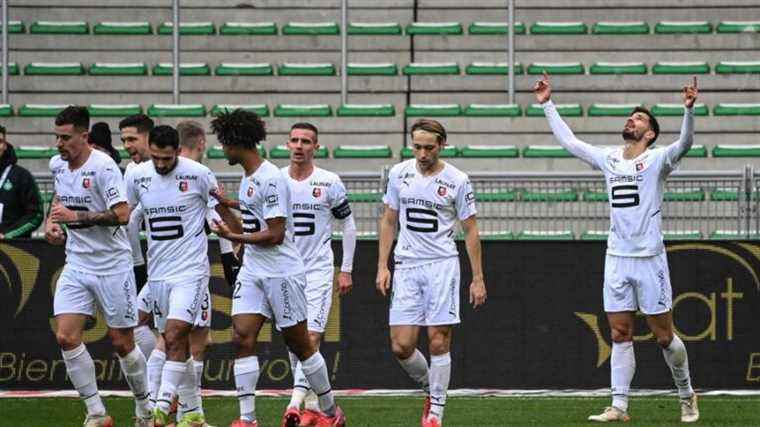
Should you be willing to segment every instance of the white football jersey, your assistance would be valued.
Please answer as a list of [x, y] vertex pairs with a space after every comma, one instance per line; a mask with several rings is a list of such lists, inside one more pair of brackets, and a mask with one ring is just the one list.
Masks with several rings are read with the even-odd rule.
[[[55, 193], [60, 203], [73, 211], [104, 212], [116, 205], [127, 201], [124, 181], [120, 170], [111, 157], [93, 149], [88, 159], [81, 167], [73, 171], [69, 169], [68, 162], [63, 160], [57, 155], [50, 160], [49, 165], [54, 181]], [[132, 268], [131, 251], [125, 229], [120, 226], [109, 226], [87, 225], [73, 223], [67, 225], [66, 262], [71, 268], [91, 274], [106, 275], [121, 273]]]
[[290, 177], [289, 167], [283, 167], [282, 172], [286, 177], [291, 194], [291, 204], [295, 243], [301, 254], [307, 271], [329, 268], [333, 267], [334, 257], [331, 245], [333, 218], [342, 220], [350, 216], [351, 212], [345, 187], [337, 174], [315, 167], [313, 173], [306, 179], [298, 181]]
[[207, 209], [216, 205], [216, 201], [209, 192], [217, 187], [217, 182], [212, 172], [205, 166], [190, 159], [178, 157], [178, 164], [167, 176], [157, 173], [152, 161], [144, 162], [129, 170], [126, 176], [128, 198], [131, 206], [140, 205], [143, 213], [148, 241], [148, 275], [151, 280], [164, 280], [186, 276], [209, 275], [208, 240], [205, 230]]
[[250, 234], [267, 229], [266, 220], [281, 217], [286, 219], [286, 233], [283, 243], [279, 245], [267, 246], [247, 244], [245, 248], [243, 263], [241, 270], [247, 270], [251, 274], [258, 277], [282, 277], [295, 275], [303, 273], [304, 267], [301, 256], [294, 242], [292, 218], [290, 212], [290, 193], [287, 183], [286, 178], [276, 166], [270, 162], [265, 160], [253, 174], [242, 178], [239, 190], [239, 197], [244, 233]]
[[433, 176], [424, 176], [417, 170], [415, 158], [395, 165], [390, 171], [389, 179], [383, 202], [391, 208], [398, 211], [400, 227], [398, 242], [395, 249], [395, 261], [397, 265], [408, 266], [425, 264], [438, 259], [459, 256], [454, 239], [456, 220], [464, 220], [476, 214], [475, 197], [468, 175], [447, 163], [439, 173]]

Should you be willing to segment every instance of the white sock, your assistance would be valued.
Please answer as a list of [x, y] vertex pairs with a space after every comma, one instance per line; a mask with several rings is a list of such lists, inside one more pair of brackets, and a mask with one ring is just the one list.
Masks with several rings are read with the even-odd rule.
[[430, 395], [431, 401], [430, 412], [430, 416], [434, 416], [442, 421], [445, 407], [447, 392], [449, 386], [451, 371], [451, 361], [450, 352], [442, 355], [431, 355], [431, 364], [429, 372]]
[[318, 397], [320, 410], [327, 415], [331, 417], [335, 415], [335, 405], [334, 398], [329, 380], [326, 364], [320, 352], [318, 351], [308, 358], [300, 363], [304, 374], [308, 380], [311, 388]]
[[306, 395], [304, 401], [304, 405], [305, 409], [316, 412], [320, 412], [319, 400], [317, 396], [312, 389]]
[[202, 382], [204, 371], [204, 360], [197, 360], [193, 359], [193, 366], [195, 371], [197, 392], [199, 405], [201, 413], [203, 413], [202, 398]]
[[163, 369], [156, 407], [166, 414], [170, 413], [170, 408], [173, 400], [176, 395], [177, 388], [187, 374], [187, 365], [185, 362], [171, 361], [165, 361]]
[[423, 354], [416, 348], [415, 351], [408, 359], [397, 359], [401, 366], [412, 379], [420, 385], [426, 394], [430, 394], [429, 383], [428, 364]]
[[626, 412], [628, 408], [628, 398], [630, 387], [635, 371], [636, 366], [634, 349], [632, 340], [621, 343], [613, 342], [610, 362], [611, 368], [611, 380], [612, 406]]
[[81, 344], [74, 349], [67, 351], [63, 350], [62, 353], [68, 375], [73, 385], [86, 405], [88, 415], [105, 415], [106, 411], [98, 392], [94, 362], [91, 357], [84, 344]]
[[134, 337], [135, 343], [140, 349], [143, 354], [145, 359], [149, 358], [152, 352], [156, 346], [156, 337], [151, 329], [146, 325], [142, 325], [134, 328]]
[[234, 372], [235, 382], [240, 408], [241, 419], [247, 421], [256, 421], [255, 408], [255, 391], [259, 375], [259, 364], [257, 356], [250, 356], [248, 357], [236, 359], [234, 365]]
[[121, 369], [129, 386], [132, 391], [135, 398], [135, 413], [138, 418], [147, 418], [151, 416], [152, 410], [152, 405], [149, 399], [150, 395], [148, 388], [146, 370], [146, 360], [141, 350], [136, 345], [133, 350], [123, 358], [119, 357]]
[[669, 346], [663, 349], [663, 354], [666, 362], [670, 368], [675, 383], [678, 389], [678, 394], [681, 399], [689, 399], [694, 393], [690, 379], [687, 351], [683, 342], [675, 333]]
[[186, 373], [177, 388], [178, 399], [179, 401], [177, 419], [181, 420], [186, 414], [196, 412], [203, 414], [200, 395], [198, 393], [195, 369], [192, 358], [186, 361]]
[[310, 391], [310, 387], [307, 379], [302, 370], [301, 364], [296, 355], [289, 351], [289, 355], [294, 382], [291, 399], [288, 405], [289, 408], [299, 408], [304, 401], [306, 396]]
[[150, 395], [150, 399], [155, 406], [158, 396], [164, 363], [166, 362], [166, 354], [162, 350], [154, 349], [151, 353], [147, 363], [147, 370], [148, 388]]

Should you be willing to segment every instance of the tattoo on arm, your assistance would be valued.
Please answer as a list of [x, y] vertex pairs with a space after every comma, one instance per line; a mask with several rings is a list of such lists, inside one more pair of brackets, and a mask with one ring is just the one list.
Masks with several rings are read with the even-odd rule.
[[118, 217], [115, 212], [111, 210], [106, 210], [108, 211], [100, 212], [76, 211], [77, 221], [82, 224], [90, 225], [109, 226], [118, 226], [119, 225]]

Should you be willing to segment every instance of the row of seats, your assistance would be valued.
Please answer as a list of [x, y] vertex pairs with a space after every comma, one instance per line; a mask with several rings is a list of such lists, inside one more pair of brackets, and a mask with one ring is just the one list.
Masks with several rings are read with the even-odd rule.
[[[275, 65], [268, 63], [238, 63], [222, 62], [214, 68], [207, 63], [179, 63], [179, 71], [182, 76], [215, 76], [274, 76], [276, 71], [278, 76], [335, 76], [338, 72], [336, 65], [331, 63], [286, 63]], [[155, 76], [171, 76], [174, 68], [172, 63], [157, 63], [152, 68], [144, 62], [126, 63], [111, 63], [99, 62], [88, 66], [78, 62], [55, 63], [51, 62], [34, 62], [24, 66], [24, 75], [51, 76], [91, 75], [96, 76], [147, 76], [150, 72]], [[650, 68], [645, 62], [596, 62], [587, 66], [580, 62], [534, 62], [525, 67], [519, 62], [514, 65], [514, 74], [540, 75], [544, 72], [554, 75], [582, 75], [588, 73], [594, 75], [645, 75], [650, 72]], [[457, 62], [413, 62], [401, 67], [393, 63], [348, 63], [347, 74], [351, 76], [397, 76], [400, 68], [402, 75], [460, 75], [463, 69]], [[714, 68], [715, 74], [743, 74], [760, 73], [760, 60], [746, 61], [721, 61], [712, 66], [704, 61], [658, 61], [651, 66], [651, 73], [657, 75], [688, 74], [709, 74]], [[509, 73], [508, 64], [504, 62], [474, 62], [463, 67], [466, 75], [505, 75]], [[9, 63], [8, 75], [20, 75], [20, 68], [17, 63]]]
[[[651, 28], [648, 22], [597, 22], [590, 25], [583, 22], [534, 22], [529, 26], [521, 22], [515, 22], [515, 34], [556, 35], [581, 35], [586, 34], [609, 35], [683, 34], [694, 34], [760, 32], [760, 21], [721, 21], [716, 24], [706, 21], [659, 21]], [[316, 22], [310, 23], [288, 22], [280, 30], [275, 22], [227, 22], [218, 27], [212, 22], [180, 22], [180, 34], [190, 36], [224, 35], [235, 36], [245, 35], [252, 36], [282, 35], [332, 36], [340, 34], [340, 25], [335, 22]], [[414, 22], [404, 26], [395, 22], [363, 23], [351, 22], [348, 27], [348, 35], [389, 36], [412, 35], [456, 36], [465, 34], [464, 24], [458, 22]], [[34, 21], [29, 26], [29, 34], [78, 35], [90, 34], [90, 24], [85, 21], [64, 22], [50, 21]], [[97, 22], [92, 25], [92, 35], [154, 35], [153, 26], [148, 22]], [[471, 35], [503, 35], [508, 33], [508, 24], [504, 22], [473, 22], [468, 25], [467, 33]], [[9, 21], [9, 33], [21, 34], [26, 32], [26, 25], [20, 21]], [[160, 35], [172, 35], [173, 23], [164, 22], [157, 25], [155, 32]]]

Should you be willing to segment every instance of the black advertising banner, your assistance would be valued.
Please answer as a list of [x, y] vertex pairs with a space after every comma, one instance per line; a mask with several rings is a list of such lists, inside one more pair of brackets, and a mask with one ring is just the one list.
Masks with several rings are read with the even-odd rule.
[[[474, 311], [468, 304], [469, 264], [462, 248], [462, 324], [454, 330], [452, 388], [530, 389], [601, 388], [609, 386], [610, 339], [602, 304], [604, 242], [484, 242], [483, 260], [488, 294], [486, 306]], [[756, 388], [760, 382], [760, 243], [695, 241], [668, 244], [676, 329], [687, 345], [694, 385], [700, 388]], [[55, 337], [51, 298], [64, 261], [63, 249], [38, 241], [16, 241], [0, 243], [0, 389], [70, 389]], [[414, 388], [390, 353], [388, 334], [388, 302], [375, 292], [377, 241], [360, 241], [355, 261], [353, 293], [342, 299], [335, 298], [322, 350], [336, 388]], [[212, 335], [214, 343], [208, 350], [203, 387], [233, 390], [230, 289], [225, 283], [215, 243], [209, 249], [212, 265], [213, 318]], [[673, 388], [669, 370], [642, 317], [638, 318], [635, 334], [637, 366], [634, 387]], [[268, 326], [262, 332], [257, 350], [262, 365], [259, 389], [282, 389], [292, 387], [287, 354], [281, 337]], [[101, 389], [127, 388], [109, 344], [103, 319], [97, 318], [83, 337], [95, 360]], [[420, 346], [426, 353], [424, 337]]]

